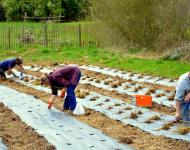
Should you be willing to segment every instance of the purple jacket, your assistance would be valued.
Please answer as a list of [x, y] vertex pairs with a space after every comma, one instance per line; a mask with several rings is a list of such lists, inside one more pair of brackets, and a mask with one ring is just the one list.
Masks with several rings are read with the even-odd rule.
[[80, 73], [80, 69], [78, 67], [74, 66], [64, 66], [66, 67], [59, 68], [52, 72], [48, 75], [48, 79], [52, 90], [52, 94], [55, 95], [57, 95], [57, 91], [58, 89], [62, 89], [64, 87], [69, 87], [67, 86], [72, 85], [76, 86], [78, 83], [78, 77]]

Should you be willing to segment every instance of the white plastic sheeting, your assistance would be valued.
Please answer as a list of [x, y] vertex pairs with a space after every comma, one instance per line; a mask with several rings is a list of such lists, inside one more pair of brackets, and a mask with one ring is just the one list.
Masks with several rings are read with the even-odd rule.
[[[83, 99], [79, 99], [79, 98], [76, 100], [86, 107], [100, 112], [104, 114], [110, 118], [117, 120], [119, 120], [125, 124], [129, 124], [133, 126], [137, 127], [145, 131], [155, 135], [162, 135], [170, 138], [179, 139], [183, 140], [190, 141], [190, 133], [186, 135], [182, 135], [175, 133], [176, 130], [178, 125], [172, 126], [170, 130], [157, 130], [159, 129], [166, 123], [174, 119], [174, 116], [166, 115], [150, 111], [150, 110], [138, 107], [135, 106], [117, 99], [112, 99], [114, 98], [104, 96], [100, 94], [92, 92], [90, 92], [90, 94]], [[155, 122], [148, 124], [144, 122], [147, 121], [147, 120], [156, 115], [160, 116], [161, 120], [153, 121]], [[137, 112], [139, 111], [143, 112], [142, 113], [141, 115], [140, 113], [137, 119], [132, 119], [128, 116], [130, 116], [132, 112]], [[33, 88], [47, 92], [48, 87], [41, 87], [41, 89], [36, 88], [39, 87], [34, 85], [33, 84]], [[127, 110], [126, 108], [132, 108], [131, 110]], [[26, 81], [26, 83], [23, 83], [28, 86]]]
[[[160, 85], [164, 86], [175, 87], [177, 83], [177, 80], [173, 80], [168, 78], [157, 77], [153, 77], [148, 75], [143, 76], [145, 75], [135, 73], [135, 74], [131, 72], [120, 71], [115, 69], [107, 68], [102, 68], [97, 66], [87, 65], [89, 66], [83, 65], [81, 66], [79, 66], [82, 70], [83, 69], [108, 75], [116, 77], [117, 76], [126, 80], [130, 79], [137, 82], [148, 83]], [[31, 66], [24, 66], [25, 69], [35, 71], [40, 71], [44, 73], [48, 73], [49, 71], [48, 72], [49, 68], [52, 72], [53, 69], [51, 67], [47, 68], [36, 66], [32, 68]], [[60, 66], [64, 66], [66, 64], [60, 64]], [[77, 66], [79, 65], [74, 64], [70, 64], [72, 65]]]
[[66, 114], [58, 110], [53, 107], [51, 111], [47, 109], [47, 105], [38, 99], [37, 99], [32, 96], [22, 93], [16, 91], [5, 86], [0, 85], [0, 101], [16, 113], [21, 119], [23, 121], [35, 129], [35, 131], [44, 136], [51, 144], [55, 145], [56, 149], [61, 150], [65, 149], [66, 150], [73, 150], [77, 149], [78, 150], [95, 149], [99, 150], [101, 149], [106, 150], [116, 149], [125, 150], [132, 149], [125, 145], [119, 143], [113, 139], [105, 135], [100, 131], [80, 122]]
[[[175, 125], [170, 128], [172, 129], [166, 130], [160, 130], [161, 127], [166, 123], [167, 123], [175, 118], [174, 117], [169, 115], [166, 115], [150, 111], [150, 110], [137, 107], [133, 105], [123, 102], [119, 100], [104, 96], [97, 93], [90, 93], [86, 98], [80, 101], [84, 106], [88, 108], [93, 109], [100, 112], [113, 119], [118, 120], [119, 120], [125, 124], [129, 124], [133, 126], [137, 127], [145, 131], [155, 135], [160, 135], [165, 136], [170, 138], [179, 139], [183, 140], [190, 141], [190, 133], [186, 135], [179, 135], [181, 134], [175, 132], [177, 129], [178, 125]], [[155, 115], [159, 116], [161, 118], [160, 120], [156, 120], [152, 123], [149, 124], [145, 123], [146, 121]], [[138, 115], [137, 119], [131, 119], [130, 116], [132, 112], [136, 112]], [[138, 114], [139, 110], [142, 114]], [[129, 111], [128, 108], [132, 108]]]
[[87, 70], [101, 73], [112, 76], [117, 76], [127, 80], [130, 79], [134, 81], [141, 82], [156, 84], [165, 86], [169, 86], [171, 87], [176, 86], [177, 82], [176, 80], [172, 80], [167, 78], [164, 79], [160, 77], [144, 76], [140, 74], [135, 74], [128, 72], [120, 71], [115, 69], [105, 68], [101, 68], [97, 66], [93, 66], [91, 65], [87, 66], [83, 65], [84, 66], [80, 66], [80, 68], [85, 69]]
[[[134, 85], [129, 82], [122, 83], [121, 85], [115, 88], [112, 88], [111, 85], [105, 85], [104, 82], [105, 81], [113, 80], [111, 78], [106, 80], [102, 80], [96, 79], [93, 77], [87, 78], [84, 74], [80, 81], [80, 83], [85, 84], [90, 84], [96, 87], [111, 91], [117, 91], [117, 92], [122, 94], [122, 93], [130, 95], [136, 95], [138, 94], [145, 95], [149, 90], [148, 86], [143, 88], [138, 90], [139, 91], [135, 91], [133, 90], [142, 84], [138, 84], [138, 83]], [[153, 98], [153, 101], [156, 103], [164, 105], [170, 107], [174, 107], [175, 105], [174, 99], [173, 101], [169, 100], [169, 97], [175, 94], [174, 92], [167, 92], [163, 90], [155, 90], [155, 92], [150, 94]], [[30, 68], [29, 66], [24, 68], [29, 69], [33, 71], [37, 70], [43, 73], [48, 73], [52, 71], [54, 69], [48, 68], [42, 68], [40, 69], [39, 67], [35, 68]], [[164, 94], [164, 96], [158, 96], [160, 97], [155, 96], [158, 94]], [[100, 83], [97, 83], [96, 80], [99, 80]], [[126, 88], [127, 85], [130, 88]]]
[[6, 146], [3, 142], [1, 138], [0, 139], [0, 150], [8, 150]]

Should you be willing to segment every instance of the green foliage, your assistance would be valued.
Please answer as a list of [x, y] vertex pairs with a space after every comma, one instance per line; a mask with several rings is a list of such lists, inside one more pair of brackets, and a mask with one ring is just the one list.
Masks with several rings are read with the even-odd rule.
[[[16, 21], [23, 20], [23, 16], [27, 13], [27, 16], [33, 17], [34, 16], [40, 17], [59, 16], [60, 14], [67, 20], [75, 20], [82, 19], [88, 14], [89, 0], [1, 0], [3, 5], [3, 7], [5, 10], [7, 20], [12, 21]], [[0, 10], [1, 12], [1, 8], [0, 6]]]
[[1, 0], [0, 2], [0, 21], [5, 21], [6, 17], [5, 19], [5, 11], [2, 5]]
[[190, 13], [189, 9], [190, 5], [190, 0], [117, 0], [94, 0], [93, 4], [94, 8], [94, 16], [103, 23], [103, 27], [102, 36], [110, 41], [108, 44], [121, 45], [125, 45], [129, 47], [144, 47], [152, 49], [163, 49], [174, 46], [178, 46], [182, 42], [186, 40], [185, 34], [190, 25]]

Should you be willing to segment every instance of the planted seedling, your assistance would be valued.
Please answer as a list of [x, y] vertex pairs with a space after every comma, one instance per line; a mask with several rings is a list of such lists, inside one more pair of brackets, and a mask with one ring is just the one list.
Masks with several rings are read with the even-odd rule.
[[104, 104], [102, 103], [98, 104], [95, 106], [102, 106]]
[[93, 81], [93, 78], [92, 78], [90, 79], [89, 80], [89, 81]]
[[106, 109], [109, 110], [113, 108], [113, 106], [112, 108], [111, 106]]
[[164, 93], [160, 94], [157, 94], [156, 97], [161, 97], [165, 95]]
[[129, 82], [132, 84], [130, 85], [135, 85], [137, 84], [133, 81]]
[[121, 106], [121, 104], [117, 103], [113, 106]]
[[120, 114], [125, 113], [123, 111], [119, 111], [118, 114]]
[[176, 131], [178, 133], [182, 135], [186, 135], [186, 134], [190, 133], [190, 127], [183, 126], [179, 126]]
[[149, 89], [150, 94], [151, 93], [155, 93], [155, 89]]
[[131, 77], [135, 76], [134, 75], [134, 73], [132, 73], [128, 76]]
[[169, 130], [171, 127], [172, 126], [175, 124], [172, 122], [170, 122], [165, 124], [159, 129], [157, 130]]
[[31, 83], [35, 85], [40, 85], [41, 84], [40, 81], [36, 80]]
[[174, 97], [173, 96], [169, 96], [171, 97], [168, 97], [169, 102], [170, 101], [174, 101]]
[[150, 91], [148, 91], [144, 94], [147, 95], [151, 95]]
[[140, 110], [138, 110], [137, 113], [138, 114], [140, 115], [144, 113]]
[[132, 110], [132, 108], [131, 107], [128, 107], [124, 108], [124, 110]]
[[154, 122], [153, 120], [149, 119], [147, 119], [144, 123], [150, 124]]
[[29, 78], [27, 77], [25, 77], [23, 78], [24, 82], [29, 82]]
[[124, 89], [126, 90], [130, 88], [127, 84]]
[[129, 82], [130, 82], [133, 80], [131, 79], [126, 80]]
[[160, 117], [157, 115], [155, 115], [153, 116], [147, 120], [144, 122], [148, 124], [152, 123], [156, 120], [160, 120]]
[[154, 120], [160, 120], [161, 119], [160, 116], [156, 115], [153, 116], [149, 119]]
[[140, 89], [139, 85], [138, 87], [135, 87], [133, 91], [136, 92]]
[[103, 102], [111, 102], [109, 101], [111, 100], [107, 99]]
[[100, 83], [100, 80], [98, 79], [95, 80], [96, 83]]
[[112, 83], [111, 86], [113, 88], [117, 88], [118, 86], [118, 84], [116, 83]]
[[138, 76], [138, 80], [139, 79], [143, 78], [143, 76]]
[[98, 99], [95, 98], [91, 98], [90, 101], [96, 101]]
[[104, 81], [104, 82], [105, 85], [109, 85], [109, 82], [108, 81]]
[[130, 116], [129, 117], [129, 118], [134, 119], [136, 119], [138, 116], [136, 112], [131, 112]]

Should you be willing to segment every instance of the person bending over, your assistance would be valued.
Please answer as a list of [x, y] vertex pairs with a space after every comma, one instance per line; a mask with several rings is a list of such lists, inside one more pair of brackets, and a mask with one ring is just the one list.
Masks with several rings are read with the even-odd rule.
[[48, 109], [51, 109], [51, 107], [53, 104], [54, 100], [56, 97], [58, 93], [58, 90], [60, 90], [66, 87], [67, 93], [63, 106], [64, 111], [65, 110], [69, 109], [73, 112], [76, 106], [75, 88], [76, 88], [79, 82], [81, 76], [81, 72], [79, 68], [75, 66], [64, 66], [66, 67], [59, 68], [48, 74], [43, 74], [41, 78], [41, 85], [48, 85], [50, 86], [52, 91], [52, 95], [48, 103]]

